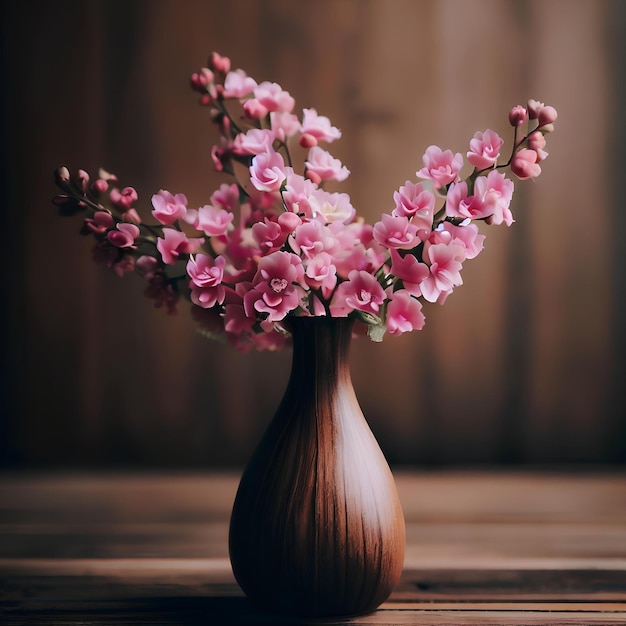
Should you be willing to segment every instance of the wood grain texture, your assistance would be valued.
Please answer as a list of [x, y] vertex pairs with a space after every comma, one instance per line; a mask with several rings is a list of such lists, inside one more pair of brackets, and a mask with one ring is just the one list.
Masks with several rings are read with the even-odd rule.
[[[237, 474], [0, 474], [0, 623], [4, 626], [92, 624], [201, 625], [205, 626], [315, 624], [309, 619], [268, 614], [252, 604], [237, 585], [228, 560], [228, 522], [239, 478]], [[407, 561], [400, 582], [378, 610], [362, 617], [320, 622], [325, 624], [430, 625], [582, 626], [626, 624], [626, 477], [623, 472], [582, 473], [416, 472], [396, 471], [396, 483], [407, 521]]]
[[230, 532], [230, 553], [235, 575], [242, 588], [252, 600], [273, 610], [311, 616], [334, 616], [362, 614], [373, 610], [387, 598], [398, 581], [403, 567], [405, 534], [404, 519], [391, 471], [361, 411], [351, 383], [348, 356], [354, 321], [349, 319], [311, 318], [293, 318], [290, 322], [294, 341], [292, 371], [284, 398], [271, 425], [243, 474], [232, 513]]

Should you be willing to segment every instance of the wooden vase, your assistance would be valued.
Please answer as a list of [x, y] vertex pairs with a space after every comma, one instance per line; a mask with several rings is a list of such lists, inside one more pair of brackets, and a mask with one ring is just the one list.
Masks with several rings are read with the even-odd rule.
[[231, 562], [236, 579], [250, 600], [272, 612], [317, 617], [357, 615], [373, 611], [387, 598], [398, 581], [404, 565], [405, 524], [393, 477], [384, 456], [361, 411], [352, 385], [348, 360], [353, 324], [349, 318], [295, 317], [289, 321], [293, 337], [293, 355], [291, 375], [284, 396], [275, 416], [242, 476], [231, 516], [229, 544]]

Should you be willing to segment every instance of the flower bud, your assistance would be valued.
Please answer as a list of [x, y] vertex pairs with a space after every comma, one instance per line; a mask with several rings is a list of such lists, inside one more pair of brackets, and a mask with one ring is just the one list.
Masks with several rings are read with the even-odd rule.
[[212, 52], [209, 58], [208, 63], [209, 67], [216, 71], [226, 74], [230, 71], [231, 63], [230, 58], [223, 56], [216, 52]]
[[137, 225], [141, 225], [142, 221], [138, 213], [134, 208], [130, 208], [122, 214], [121, 218], [124, 222], [131, 223]]
[[509, 121], [511, 125], [515, 127], [520, 126], [525, 123], [528, 117], [527, 111], [522, 105], [517, 105], [511, 109], [509, 113]]
[[316, 137], [309, 133], [305, 133], [300, 136], [299, 145], [307, 149], [318, 145], [318, 141], [317, 141]]
[[529, 119], [537, 119], [539, 115], [540, 110], [544, 107], [543, 103], [536, 100], [530, 99], [527, 104]]
[[551, 106], [544, 106], [540, 111], [538, 117], [539, 126], [543, 126], [548, 124], [552, 124], [557, 118], [557, 112], [555, 108]]
[[511, 171], [520, 179], [533, 178], [539, 176], [541, 172], [541, 168], [538, 163], [538, 155], [536, 151], [529, 149], [523, 149], [516, 153], [511, 163]]
[[107, 181], [102, 178], [98, 178], [92, 182], [90, 189], [95, 195], [99, 195], [103, 194], [107, 191], [109, 186]]
[[67, 167], [62, 166], [58, 168], [55, 172], [55, 176], [57, 184], [62, 183], [66, 183], [70, 181], [70, 173]]

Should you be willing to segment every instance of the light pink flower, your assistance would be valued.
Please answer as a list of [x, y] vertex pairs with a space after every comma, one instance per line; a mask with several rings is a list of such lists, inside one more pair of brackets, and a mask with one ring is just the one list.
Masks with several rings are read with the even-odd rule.
[[252, 98], [245, 101], [242, 106], [247, 117], [251, 119], [261, 119], [265, 118], [268, 114], [268, 109], [255, 98]]
[[422, 307], [421, 303], [411, 296], [409, 292], [405, 290], [400, 290], [393, 293], [387, 307], [386, 324], [386, 328], [389, 333], [393, 335], [397, 335], [414, 330], [421, 330], [425, 323], [425, 318], [422, 312]]
[[504, 141], [497, 133], [490, 129], [483, 132], [477, 131], [470, 142], [470, 150], [467, 154], [467, 158], [470, 163], [479, 170], [494, 166], [500, 154], [500, 150]]
[[527, 149], [523, 149], [516, 153], [511, 163], [511, 170], [518, 178], [523, 179], [533, 178], [539, 176], [541, 172], [541, 168], [538, 162], [538, 155], [535, 150]]
[[293, 173], [292, 169], [287, 167], [287, 178], [285, 184], [285, 190], [282, 195], [287, 210], [292, 212], [309, 218], [313, 216], [313, 212], [309, 203], [309, 199], [318, 188], [314, 183], [300, 175]]
[[320, 181], [329, 180], [343, 181], [349, 176], [350, 172], [342, 163], [339, 159], [334, 158], [331, 154], [318, 146], [314, 146], [309, 150], [307, 159], [305, 162], [307, 173], [312, 172], [319, 177]]
[[446, 215], [462, 219], [486, 219], [492, 212], [489, 207], [486, 207], [482, 201], [481, 197], [477, 194], [470, 196], [468, 194], [468, 184], [464, 181], [453, 184], [449, 187], [446, 198]]
[[308, 109], [303, 109], [303, 117], [301, 127], [301, 132], [312, 136], [319, 141], [331, 142], [341, 137], [341, 131], [332, 125], [328, 117], [318, 115], [316, 109], [312, 108]]
[[421, 239], [425, 239], [432, 228], [435, 199], [433, 194], [418, 183], [416, 184], [407, 180], [404, 185], [394, 192], [393, 197], [395, 204], [395, 208], [391, 215], [404, 216], [409, 217], [418, 230], [418, 234]]
[[151, 200], [154, 208], [152, 214], [162, 225], [171, 225], [179, 219], [184, 219], [187, 209], [187, 197], [183, 194], [178, 194], [174, 195], [168, 191], [162, 189], [157, 194], [153, 195]]
[[228, 73], [225, 78], [223, 94], [225, 98], [242, 98], [246, 97], [252, 93], [257, 85], [256, 81], [247, 75], [245, 71], [241, 69], [237, 69]]
[[429, 246], [428, 253], [430, 264], [430, 273], [420, 285], [423, 297], [430, 302], [437, 302], [442, 295], [452, 291], [453, 288], [462, 284], [462, 279], [460, 273], [462, 266], [462, 262], [458, 260], [459, 246], [441, 243]]
[[388, 248], [403, 249], [411, 249], [421, 242], [417, 234], [417, 228], [414, 224], [410, 222], [408, 217], [398, 216], [394, 216], [387, 214], [382, 214], [381, 220], [374, 225], [373, 235], [375, 240], [382, 245]]
[[365, 271], [354, 270], [348, 275], [348, 280], [339, 284], [335, 292], [330, 308], [332, 317], [345, 317], [354, 310], [359, 310], [377, 315], [385, 299], [385, 292], [374, 276]]
[[[291, 253], [278, 251], [261, 258], [258, 264], [258, 269], [250, 287], [243, 295], [245, 312], [248, 317], [256, 317], [257, 313], [267, 314], [266, 319], [271, 322], [280, 321], [288, 313], [299, 307], [302, 299], [305, 295], [304, 290], [301, 286], [304, 276], [304, 270], [300, 257]], [[238, 283], [237, 288], [241, 295], [241, 289]]]
[[391, 273], [402, 281], [405, 290], [416, 297], [421, 295], [420, 283], [429, 275], [429, 267], [424, 263], [419, 262], [417, 258], [412, 254], [406, 254], [403, 258], [398, 251], [391, 249], [391, 256], [392, 263], [391, 268]]
[[224, 209], [210, 205], [206, 205], [196, 210], [188, 210], [188, 222], [192, 224], [196, 230], [203, 231], [208, 237], [220, 237], [226, 235], [229, 230], [234, 219], [234, 214]]
[[319, 221], [315, 220], [309, 222], [305, 222], [299, 225], [295, 230], [293, 235], [290, 239], [291, 248], [298, 254], [307, 259], [310, 259], [321, 252], [330, 250], [335, 243], [335, 239], [331, 231]]
[[295, 102], [294, 98], [278, 84], [266, 81], [258, 84], [254, 91], [254, 95], [258, 102], [262, 105], [269, 111], [291, 112], [294, 108]]
[[465, 252], [462, 259], [459, 256], [459, 260], [469, 259], [473, 259], [482, 251], [485, 235], [479, 234], [478, 226], [474, 224], [466, 224], [458, 226], [445, 221], [441, 227], [441, 234], [449, 235], [448, 243], [461, 244], [465, 248]]
[[119, 248], [129, 248], [134, 249], [136, 248], [135, 241], [140, 234], [140, 230], [136, 225], [128, 223], [118, 223], [116, 226], [117, 230], [110, 230], [107, 235], [109, 242], [113, 245]]
[[415, 174], [419, 177], [432, 180], [437, 189], [457, 180], [458, 175], [463, 165], [463, 156], [459, 153], [453, 154], [451, 150], [442, 151], [441, 148], [435, 145], [430, 145], [423, 156], [424, 167]]
[[163, 228], [163, 238], [157, 238], [157, 248], [165, 264], [175, 264], [181, 254], [193, 254], [197, 252], [200, 247], [204, 242], [204, 238], [193, 238], [189, 239], [183, 232], [170, 228]]
[[273, 151], [270, 151], [257, 155], [252, 159], [252, 163], [250, 167], [250, 179], [252, 184], [257, 190], [269, 192], [278, 191], [281, 187], [287, 176], [285, 165], [282, 156], [278, 153]]
[[515, 184], [502, 173], [494, 170], [486, 177], [481, 176], [476, 179], [474, 190], [476, 196], [480, 198], [486, 212], [489, 216], [488, 222], [491, 224], [500, 224], [504, 222], [509, 226], [513, 223], [513, 218], [509, 208], [511, 202]]
[[273, 131], [266, 129], [262, 129], [252, 128], [245, 133], [241, 133], [233, 140], [233, 151], [237, 154], [244, 154], [255, 155], [270, 151], [275, 138]]
[[236, 183], [231, 183], [233, 184], [222, 183], [218, 189], [214, 191], [210, 198], [211, 204], [216, 207], [221, 208], [228, 211], [232, 211], [239, 206], [239, 189]]
[[350, 196], [346, 193], [330, 193], [320, 189], [316, 189], [308, 200], [313, 218], [325, 223], [330, 222], [330, 223], [339, 221], [347, 224], [353, 220], [356, 213], [356, 211], [350, 202]]
[[299, 131], [301, 126], [297, 116], [294, 113], [274, 111], [270, 113], [270, 127], [276, 138], [284, 142], [289, 137], [293, 136]]

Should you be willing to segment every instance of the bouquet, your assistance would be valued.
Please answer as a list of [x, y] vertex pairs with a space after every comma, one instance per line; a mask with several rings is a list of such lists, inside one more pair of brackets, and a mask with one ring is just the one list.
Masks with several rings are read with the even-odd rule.
[[227, 178], [201, 207], [189, 207], [185, 194], [161, 189], [151, 197], [151, 218], [139, 215], [137, 191], [131, 186], [122, 186], [116, 176], [101, 169], [94, 180], [81, 168], [72, 175], [66, 166], [56, 170], [56, 182], [62, 193], [53, 199], [62, 215], [83, 215], [82, 234], [94, 237], [93, 259], [113, 269], [120, 276], [133, 271], [145, 281], [145, 295], [173, 314], [181, 297], [191, 301], [193, 315], [205, 335], [228, 342], [239, 350], [283, 348], [289, 342], [288, 316], [354, 317], [364, 324], [371, 339], [379, 342], [385, 334], [397, 335], [424, 327], [423, 303], [441, 303], [462, 283], [461, 272], [464, 262], [477, 256], [483, 248], [484, 235], [479, 233], [478, 223], [512, 225], [513, 177], [519, 180], [536, 178], [546, 157], [546, 135], [555, 129], [556, 109], [535, 100], [514, 107], [507, 113], [514, 137], [507, 157], [501, 157], [505, 141], [491, 129], [474, 133], [465, 155], [432, 144], [426, 149], [415, 181], [406, 180], [393, 194], [389, 209], [373, 227], [358, 217], [348, 194], [327, 189], [350, 176], [348, 168], [325, 148], [341, 137], [341, 131], [312, 107], [296, 113], [294, 98], [276, 82], [258, 82], [241, 69], [231, 70], [231, 60], [214, 52], [205, 67], [191, 76], [191, 85], [220, 133], [210, 153], [215, 168]]

